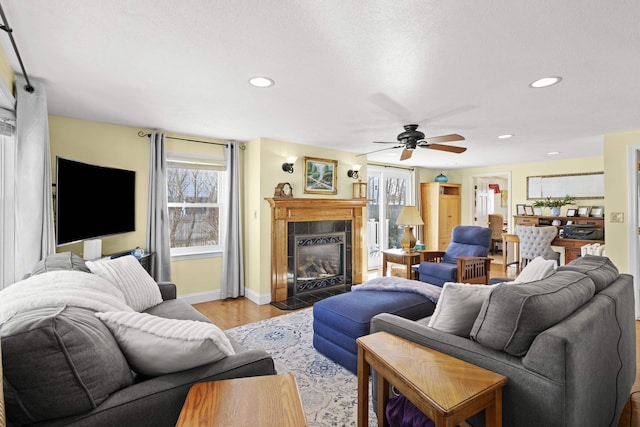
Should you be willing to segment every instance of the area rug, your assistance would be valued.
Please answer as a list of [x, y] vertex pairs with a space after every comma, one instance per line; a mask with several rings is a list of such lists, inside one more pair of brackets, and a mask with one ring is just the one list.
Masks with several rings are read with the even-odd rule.
[[[313, 427], [330, 426], [357, 426], [357, 377], [344, 368], [317, 352], [312, 346], [313, 322], [312, 306], [299, 311], [230, 329], [225, 332], [249, 349], [265, 349], [273, 357], [278, 373], [292, 373], [296, 378], [308, 423]], [[370, 402], [369, 427], [377, 426], [377, 419]]]

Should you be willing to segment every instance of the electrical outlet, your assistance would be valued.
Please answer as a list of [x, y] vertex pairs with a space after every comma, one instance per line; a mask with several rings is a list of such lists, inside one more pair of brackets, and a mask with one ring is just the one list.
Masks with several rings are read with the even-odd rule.
[[624, 221], [624, 213], [622, 212], [612, 212], [610, 215], [611, 222], [614, 223], [623, 223]]

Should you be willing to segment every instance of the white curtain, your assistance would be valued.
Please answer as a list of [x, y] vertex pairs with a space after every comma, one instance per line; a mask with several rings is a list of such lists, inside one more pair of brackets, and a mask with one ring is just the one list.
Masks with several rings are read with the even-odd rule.
[[227, 224], [224, 237], [225, 247], [222, 258], [222, 275], [220, 295], [221, 299], [243, 296], [245, 287], [244, 282], [241, 216], [239, 171], [239, 146], [234, 143], [230, 143], [225, 147], [226, 169], [228, 186], [227, 199], [224, 204], [227, 208], [226, 210], [227, 216], [225, 223]]
[[[4, 132], [0, 137], [0, 249], [0, 290], [15, 282], [15, 176], [15, 165], [16, 161], [15, 152], [15, 128], [13, 133], [9, 135], [3, 134], [11, 132]], [[6, 124], [15, 126], [15, 113], [4, 110], [0, 110], [3, 120]]]
[[16, 87], [16, 149], [15, 200], [15, 275], [16, 281], [29, 271], [40, 260], [46, 256], [55, 252], [55, 245], [52, 192], [51, 165], [46, 90], [44, 84], [40, 79], [31, 78], [30, 81], [35, 90], [29, 93], [25, 88], [26, 80], [21, 76], [17, 76]]
[[149, 191], [147, 227], [147, 251], [156, 253], [152, 263], [153, 267], [152, 275], [157, 282], [171, 281], [171, 265], [169, 231], [169, 220], [167, 202], [167, 169], [165, 139], [164, 133], [158, 132], [151, 132], [150, 139]]

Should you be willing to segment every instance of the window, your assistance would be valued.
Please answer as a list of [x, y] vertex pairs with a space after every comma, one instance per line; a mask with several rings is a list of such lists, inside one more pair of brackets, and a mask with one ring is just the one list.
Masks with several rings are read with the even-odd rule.
[[171, 250], [171, 256], [191, 255], [218, 252], [222, 250], [222, 245], [220, 231], [225, 226], [222, 222], [224, 207], [221, 203], [220, 197], [224, 192], [224, 160], [218, 157], [168, 152], [167, 157], [167, 189]]

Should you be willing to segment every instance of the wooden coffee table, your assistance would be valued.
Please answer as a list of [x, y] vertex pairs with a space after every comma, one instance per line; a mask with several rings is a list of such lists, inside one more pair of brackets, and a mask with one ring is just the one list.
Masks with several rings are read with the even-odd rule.
[[199, 383], [192, 386], [187, 396], [178, 420], [176, 426], [285, 426], [296, 427], [308, 425], [303, 409], [295, 378], [292, 374], [283, 374], [233, 379]]
[[366, 427], [368, 423], [368, 388], [370, 367], [378, 372], [378, 404], [377, 413], [379, 426], [388, 425], [385, 418], [385, 407], [389, 397], [389, 383], [393, 384], [397, 390], [410, 400], [415, 406], [433, 420], [436, 426], [453, 427], [484, 409], [486, 410], [486, 426], [500, 427], [502, 423], [502, 388], [507, 382], [506, 377], [407, 340], [385, 332], [380, 332], [358, 338], [358, 426]]

